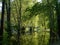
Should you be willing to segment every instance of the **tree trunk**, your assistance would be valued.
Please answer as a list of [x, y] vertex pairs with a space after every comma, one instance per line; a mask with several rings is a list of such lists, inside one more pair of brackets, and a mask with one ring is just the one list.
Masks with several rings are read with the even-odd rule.
[[10, 45], [10, 39], [12, 34], [11, 31], [11, 27], [10, 16], [10, 8], [11, 10], [10, 5], [10, 0], [7, 0], [6, 6], [7, 14], [7, 28], [8, 38], [7, 36], [8, 40], [8, 45]]
[[1, 21], [0, 33], [0, 45], [2, 45], [3, 35], [3, 28], [4, 18], [4, 14], [5, 4], [5, 0], [2, 0], [2, 10]]
[[54, 42], [54, 36], [55, 38], [54, 29], [54, 18], [53, 9], [50, 3], [49, 4], [49, 0], [47, 0], [48, 7], [49, 15], [49, 19], [50, 31], [50, 36], [49, 45]]
[[60, 4], [58, 4], [58, 0], [56, 0], [56, 6], [55, 10], [56, 8], [57, 18], [57, 22], [58, 32], [57, 32], [60, 40]]
[[20, 2], [19, 11], [18, 22], [18, 32], [17, 37], [18, 35], [17, 41], [18, 39], [18, 44], [16, 45], [20, 45], [20, 41], [21, 31], [21, 0], [19, 0]]

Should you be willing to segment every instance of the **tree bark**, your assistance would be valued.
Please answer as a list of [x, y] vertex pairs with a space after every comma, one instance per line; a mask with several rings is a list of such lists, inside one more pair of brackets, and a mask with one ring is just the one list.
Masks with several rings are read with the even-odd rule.
[[10, 4], [10, 0], [7, 0], [6, 4], [7, 16], [7, 28], [8, 38], [7, 36], [8, 40], [8, 45], [10, 45], [10, 39], [12, 34], [11, 31], [11, 27], [10, 16], [11, 18], [10, 10], [11, 12]]
[[0, 45], [4, 45], [2, 44], [3, 36], [3, 32], [4, 26], [3, 28], [4, 18], [4, 14], [5, 4], [5, 0], [2, 0], [2, 11], [1, 18], [1, 22], [0, 33]]

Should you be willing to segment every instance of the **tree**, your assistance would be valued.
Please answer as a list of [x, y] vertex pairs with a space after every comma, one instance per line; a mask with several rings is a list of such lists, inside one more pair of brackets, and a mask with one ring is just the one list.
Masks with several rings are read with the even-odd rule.
[[50, 38], [49, 42], [51, 42], [49, 44], [53, 43], [55, 39], [54, 37], [56, 36], [54, 30], [54, 14], [52, 4], [50, 4], [49, 0], [47, 0], [48, 7], [49, 19], [50, 31]]
[[17, 39], [18, 41], [18, 45], [20, 45], [20, 41], [21, 29], [21, 1], [23, 0], [18, 1], [20, 2], [20, 6], [19, 7], [18, 6], [19, 10], [18, 9], [19, 13], [17, 17], [18, 23], [18, 34], [16, 35], [18, 35]]
[[57, 16], [57, 22], [58, 32], [57, 32], [60, 40], [60, 3], [58, 3], [58, 0], [56, 0], [56, 9], [55, 7]]
[[4, 27], [3, 29], [4, 18], [4, 14], [5, 4], [5, 0], [2, 0], [2, 10], [1, 21], [0, 33], [0, 45], [2, 45], [3, 35], [3, 31]]
[[8, 45], [10, 45], [10, 41], [11, 35], [11, 24], [10, 19], [11, 15], [10, 10], [11, 10], [10, 5], [10, 0], [8, 0], [6, 1], [6, 5], [7, 15], [7, 30], [8, 38], [7, 36], [8, 40]]

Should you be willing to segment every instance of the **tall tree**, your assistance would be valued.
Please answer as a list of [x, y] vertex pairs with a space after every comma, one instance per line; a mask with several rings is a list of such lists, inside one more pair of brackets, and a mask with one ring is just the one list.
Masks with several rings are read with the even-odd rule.
[[54, 35], [55, 37], [54, 30], [54, 16], [52, 4], [50, 4], [49, 0], [47, 0], [48, 7], [49, 19], [50, 31], [50, 38], [49, 43], [50, 41], [49, 45], [50, 44], [54, 42]]
[[2, 12], [1, 19], [1, 23], [0, 34], [0, 45], [2, 45], [3, 35], [3, 31], [4, 27], [3, 29], [4, 18], [4, 14], [5, 4], [5, 0], [2, 0]]
[[59, 5], [58, 0], [56, 0], [56, 9], [55, 7], [57, 15], [57, 20], [58, 32], [57, 32], [60, 40], [60, 3]]
[[10, 41], [11, 35], [11, 24], [10, 19], [11, 15], [10, 10], [11, 9], [10, 6], [10, 0], [8, 0], [6, 1], [6, 5], [7, 15], [7, 28], [8, 38], [7, 36], [8, 40], [9, 43], [7, 44], [10, 45]]
[[18, 12], [19, 10], [18, 21], [18, 35], [17, 33], [18, 37], [17, 40], [18, 38], [18, 45], [20, 45], [20, 41], [21, 29], [20, 30], [21, 26], [21, 0], [19, 0], [20, 4], [18, 8], [19, 8]]

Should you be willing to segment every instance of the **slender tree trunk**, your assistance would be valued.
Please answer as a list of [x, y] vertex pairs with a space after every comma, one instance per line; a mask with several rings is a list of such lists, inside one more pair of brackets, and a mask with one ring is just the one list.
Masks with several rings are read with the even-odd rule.
[[21, 31], [21, 0], [20, 1], [19, 11], [18, 22], [18, 45], [20, 45], [20, 41]]
[[54, 30], [54, 20], [53, 16], [54, 18], [53, 9], [50, 5], [49, 0], [47, 0], [48, 6], [49, 15], [49, 19], [50, 23], [49, 22], [50, 26], [50, 36], [49, 45], [54, 42], [54, 35], [55, 37]]
[[[17, 18], [17, 23], [18, 21], [17, 28], [17, 45], [20, 45], [20, 41], [21, 31], [21, 0], [18, 1], [20, 1], [20, 5], [18, 6], [19, 10], [16, 8]], [[19, 3], [16, 4], [15, 3], [16, 7], [18, 4]], [[16, 3], [16, 1], [14, 2]]]
[[10, 45], [10, 39], [12, 34], [11, 33], [11, 27], [10, 16], [11, 18], [10, 12], [10, 8], [11, 10], [10, 5], [10, 0], [7, 0], [6, 6], [7, 14], [7, 28], [8, 38], [7, 36], [8, 40], [8, 45]]
[[5, 0], [2, 0], [2, 10], [1, 21], [0, 33], [0, 45], [2, 45], [3, 35], [3, 28], [4, 18], [4, 14], [5, 4]]

